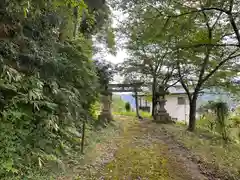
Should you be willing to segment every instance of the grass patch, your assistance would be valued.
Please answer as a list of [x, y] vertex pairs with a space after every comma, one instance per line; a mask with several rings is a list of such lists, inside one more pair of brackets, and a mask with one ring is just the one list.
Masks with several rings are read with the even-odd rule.
[[169, 179], [169, 175], [167, 167], [167, 160], [159, 153], [161, 148], [160, 145], [152, 144], [151, 146], [145, 147], [140, 146], [130, 147], [120, 149], [116, 155], [116, 159], [110, 163], [105, 167], [105, 173], [104, 175], [105, 179], [113, 180], [117, 180], [121, 178], [124, 179], [160, 179], [164, 180]]
[[186, 131], [187, 126], [180, 125], [178, 124], [174, 126], [170, 125], [164, 125], [165, 129], [175, 137], [175, 139], [182, 143], [186, 147], [192, 151], [198, 157], [204, 162], [212, 167], [217, 167], [217, 171], [225, 176], [229, 177], [233, 179], [238, 179], [240, 176], [240, 145], [234, 143], [224, 144], [220, 136], [216, 134], [210, 133], [209, 131], [200, 129], [196, 129], [196, 132], [193, 133]]
[[84, 154], [81, 154], [79, 149], [74, 155], [75, 156], [71, 156], [71, 159], [65, 159], [64, 164], [64, 168], [61, 168], [49, 169], [50, 173], [44, 173], [40, 174], [33, 172], [32, 177], [27, 178], [30, 180], [30, 179], [47, 180], [45, 179], [54, 180], [62, 180], [77, 179], [77, 176], [78, 178], [80, 173], [81, 174], [83, 178], [79, 178], [81, 179], [86, 179], [85, 176], [88, 177], [88, 165], [89, 165], [95, 162], [99, 157], [104, 156], [107, 151], [108, 146], [110, 146], [112, 139], [118, 137], [120, 133], [124, 130], [125, 126], [123, 121], [113, 121], [104, 128], [100, 128], [96, 129], [89, 127], [87, 127], [86, 132], [86, 137], [85, 141]]
[[[127, 116], [136, 117], [136, 112], [131, 111], [127, 112], [128, 111], [124, 111], [120, 112], [113, 112], [114, 115], [118, 115]], [[144, 118], [151, 118], [151, 114], [147, 112], [141, 111], [139, 112], [140, 116], [142, 116]]]
[[160, 144], [147, 144], [142, 137], [143, 133], [138, 120], [136, 118], [132, 118], [126, 117], [128, 118], [121, 118], [122, 121], [128, 121], [128, 126], [117, 143], [118, 145], [118, 151], [116, 152], [114, 160], [109, 163], [105, 166], [104, 170], [101, 175], [105, 179], [113, 180], [124, 179], [157, 179], [161, 180], [161, 179], [165, 180], [169, 179], [169, 176], [167, 166], [167, 161], [164, 156], [160, 153], [163, 148]]

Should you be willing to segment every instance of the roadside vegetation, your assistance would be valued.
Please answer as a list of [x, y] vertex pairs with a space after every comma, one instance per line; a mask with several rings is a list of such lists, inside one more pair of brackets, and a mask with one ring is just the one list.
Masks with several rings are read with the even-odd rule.
[[240, 177], [240, 139], [239, 134], [240, 130], [239, 125], [240, 114], [239, 108], [234, 111], [236, 112], [230, 112], [226, 104], [222, 102], [214, 102], [210, 101], [210, 102], [206, 104], [201, 107], [201, 118], [197, 121], [196, 132], [189, 132], [185, 130], [187, 126], [183, 123], [178, 123], [174, 126], [170, 125], [163, 125], [167, 132], [171, 134], [176, 140], [188, 149], [194, 154], [194, 160], [205, 165], [222, 176], [226, 178], [237, 179]]
[[200, 118], [197, 122], [197, 127], [200, 128], [204, 129], [210, 132], [219, 136], [220, 135], [222, 139], [225, 143], [232, 142], [234, 142], [239, 143], [240, 137], [240, 109], [238, 108], [235, 109], [234, 112], [231, 111], [226, 103], [219, 101], [215, 102], [213, 101], [209, 101], [208, 103], [204, 105], [199, 108], [200, 114]]
[[239, 179], [240, 175], [240, 160], [239, 162], [240, 156], [240, 144], [238, 143], [232, 142], [225, 144], [222, 139], [221, 136], [197, 127], [195, 132], [190, 132], [186, 131], [186, 126], [182, 124], [181, 125], [163, 125], [167, 132], [172, 135], [174, 139], [176, 139], [179, 143], [185, 147], [190, 150], [191, 154], [194, 155], [193, 159], [200, 164], [207, 167], [225, 179]]
[[[220, 177], [224, 179], [238, 179], [240, 176], [240, 161], [237, 160], [240, 159], [240, 139], [239, 135], [240, 131], [239, 123], [240, 113], [239, 108], [232, 113], [226, 103], [220, 102], [214, 102], [210, 101], [210, 102], [204, 105], [199, 108], [200, 118], [201, 119], [197, 120], [196, 129], [194, 132], [187, 131], [187, 124], [179, 122], [174, 125], [158, 125], [158, 128], [164, 127], [166, 133], [173, 138], [185, 148], [190, 151], [189, 152], [192, 160], [198, 164], [204, 170], [203, 166], [210, 169], [212, 174], [215, 176]], [[123, 155], [112, 165], [110, 164], [106, 167], [108, 168], [107, 172], [113, 177], [117, 177], [119, 175], [114, 173], [117, 167], [119, 171], [122, 167], [121, 163], [124, 163], [122, 159], [124, 155]], [[128, 116], [126, 118], [136, 117], [136, 113], [123, 110], [119, 112], [114, 112], [115, 116], [116, 115]], [[151, 113], [141, 112], [141, 115], [149, 120], [151, 119]], [[123, 168], [121, 171], [122, 172], [126, 171]], [[133, 168], [133, 174], [135, 171]], [[134, 149], [131, 150], [133, 153]], [[120, 152], [123, 154], [125, 152]], [[132, 152], [127, 152], [130, 154]], [[144, 153], [144, 150], [141, 151]], [[134, 153], [138, 154], [137, 152]], [[114, 164], [119, 163], [121, 164]]]
[[59, 169], [63, 171], [68, 165], [67, 161], [78, 159], [83, 140], [84, 124], [87, 128], [87, 136], [102, 124], [95, 118], [93, 106], [99, 102], [99, 94], [103, 91], [102, 86], [108, 83], [108, 79], [103, 72], [109, 71], [104, 64], [93, 60], [96, 45], [92, 38], [102, 36], [100, 44], [110, 51], [114, 38], [111, 28], [110, 7], [103, 2], [94, 3], [90, 0], [79, 1], [75, 0], [56, 0], [52, 1], [44, 0], [24, 0], [16, 1], [0, 0], [0, 7], [0, 129], [0, 179], [40, 179], [41, 175], [46, 176]]

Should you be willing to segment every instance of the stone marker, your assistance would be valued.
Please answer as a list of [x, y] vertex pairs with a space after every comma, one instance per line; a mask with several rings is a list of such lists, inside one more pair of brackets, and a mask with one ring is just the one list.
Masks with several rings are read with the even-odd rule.
[[169, 92], [166, 92], [163, 86], [159, 86], [158, 89], [158, 91], [156, 93], [156, 104], [155, 109], [154, 122], [163, 123], [172, 123], [171, 117], [170, 117], [165, 108], [166, 101], [165, 99], [165, 95]]
[[102, 94], [101, 102], [102, 104], [101, 109], [101, 113], [98, 118], [99, 120], [105, 122], [103, 123], [108, 123], [113, 120], [113, 118], [111, 110], [112, 98], [112, 93], [107, 91], [103, 93]]

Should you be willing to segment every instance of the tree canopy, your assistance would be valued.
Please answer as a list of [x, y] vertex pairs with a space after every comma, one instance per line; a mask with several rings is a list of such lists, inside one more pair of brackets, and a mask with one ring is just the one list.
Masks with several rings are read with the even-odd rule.
[[[154, 0], [147, 0], [145, 1], [115, 1], [114, 5], [121, 9], [127, 16], [122, 23], [120, 30], [131, 46], [127, 46], [128, 52], [130, 56], [128, 67], [134, 66], [145, 71], [149, 71], [148, 67], [144, 67], [144, 63], [147, 59], [149, 65], [155, 66], [153, 62], [158, 60], [158, 57], [164, 57], [167, 51], [167, 58], [169, 62], [166, 67], [175, 69], [172, 72], [177, 72], [179, 80], [186, 92], [190, 103], [189, 130], [193, 131], [195, 127], [196, 115], [196, 102], [200, 92], [204, 89], [216, 86], [221, 86], [230, 89], [238, 89], [233, 82], [235, 78], [239, 76], [239, 49], [239, 19], [237, 15], [239, 12], [238, 7], [240, 2], [231, 0], [227, 1], [218, 0], [214, 1], [172, 1], [166, 0], [162, 1]], [[156, 57], [146, 58], [146, 56], [152, 53]], [[140, 64], [141, 68], [135, 64], [133, 66], [134, 61]], [[162, 50], [153, 52], [157, 47]], [[145, 53], [145, 56], [140, 57], [138, 56]]]

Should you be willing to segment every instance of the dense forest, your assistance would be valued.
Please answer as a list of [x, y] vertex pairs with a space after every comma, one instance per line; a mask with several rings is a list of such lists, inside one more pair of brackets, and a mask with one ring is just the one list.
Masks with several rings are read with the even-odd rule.
[[54, 163], [59, 165], [63, 164], [63, 157], [74, 156], [76, 152], [80, 152], [80, 136], [82, 123], [87, 117], [89, 125], [97, 123], [92, 119], [94, 105], [98, 100], [98, 96], [101, 90], [101, 86], [99, 82], [106, 81], [103, 76], [99, 64], [92, 61], [95, 50], [92, 36], [98, 37], [99, 43], [103, 43], [106, 47], [110, 49], [111, 45], [110, 41], [112, 36], [110, 13], [108, 5], [106, 5], [104, 0], [87, 0], [83, 1], [73, 0], [1, 0], [0, 5], [0, 72], [1, 79], [0, 86], [0, 106], [1, 110], [0, 125], [0, 179], [9, 178], [21, 179], [34, 177], [34, 171], [45, 168]]

